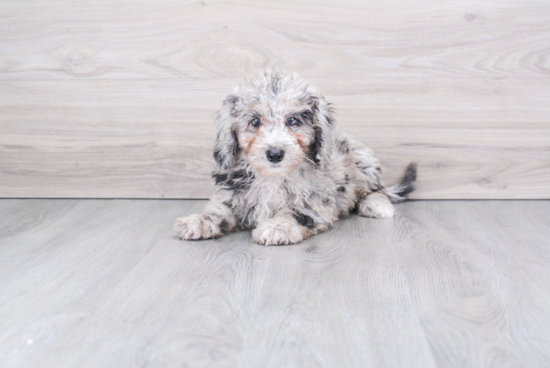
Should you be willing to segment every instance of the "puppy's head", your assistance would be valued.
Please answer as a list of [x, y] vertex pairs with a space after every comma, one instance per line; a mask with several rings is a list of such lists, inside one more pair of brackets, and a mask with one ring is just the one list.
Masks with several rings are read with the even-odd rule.
[[273, 71], [266, 71], [260, 75], [246, 80], [233, 91], [226, 99], [218, 117], [218, 130], [214, 153], [217, 164], [222, 169], [229, 169], [234, 163], [237, 156], [242, 155], [257, 172], [264, 176], [284, 176], [301, 165], [307, 165], [318, 168], [323, 166], [329, 160], [334, 139], [334, 130], [331, 109], [320, 94], [306, 84], [296, 74], [286, 74]]

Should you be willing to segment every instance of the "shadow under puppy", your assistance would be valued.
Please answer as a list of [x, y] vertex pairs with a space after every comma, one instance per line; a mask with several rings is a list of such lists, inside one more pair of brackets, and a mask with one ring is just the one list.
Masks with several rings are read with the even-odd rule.
[[403, 200], [415, 188], [416, 168], [414, 164], [409, 165], [403, 181], [397, 185], [385, 188], [380, 178], [380, 163], [371, 150], [346, 135], [336, 133], [332, 108], [319, 93], [295, 74], [288, 74], [275, 71], [268, 71], [246, 80], [227, 97], [217, 119], [217, 137], [213, 154], [218, 167], [213, 175], [217, 190], [202, 213], [176, 219], [174, 230], [180, 239], [193, 240], [213, 238], [235, 231], [251, 229], [253, 238], [260, 244], [273, 245], [296, 243], [330, 228], [333, 223], [355, 211], [362, 216], [376, 218], [387, 218], [395, 215], [392, 203]]

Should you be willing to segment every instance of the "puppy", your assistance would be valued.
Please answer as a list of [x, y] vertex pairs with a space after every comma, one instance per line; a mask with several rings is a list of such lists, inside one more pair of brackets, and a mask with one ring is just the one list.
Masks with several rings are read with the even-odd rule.
[[187, 240], [209, 239], [240, 230], [252, 229], [252, 236], [258, 243], [266, 245], [292, 244], [329, 229], [334, 222], [354, 212], [361, 216], [376, 218], [389, 218], [395, 214], [392, 202], [402, 201], [415, 188], [416, 168], [414, 164], [409, 165], [401, 184], [386, 188], [380, 178], [380, 163], [371, 150], [347, 135], [336, 133], [332, 108], [319, 93], [295, 74], [288, 74], [275, 71], [266, 71], [260, 75], [246, 80], [226, 98], [217, 119], [217, 136], [213, 153], [218, 168], [213, 174], [217, 190], [202, 213], [176, 219], [174, 230], [178, 237]]

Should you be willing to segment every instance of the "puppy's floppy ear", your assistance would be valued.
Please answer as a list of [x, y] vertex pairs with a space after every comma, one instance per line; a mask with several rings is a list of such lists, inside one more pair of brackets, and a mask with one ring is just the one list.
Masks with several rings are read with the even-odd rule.
[[239, 148], [236, 127], [236, 116], [238, 116], [235, 106], [240, 99], [234, 95], [229, 95], [224, 101], [222, 109], [219, 111], [217, 119], [217, 135], [214, 147], [214, 157], [219, 169], [226, 170], [232, 166], [235, 162], [235, 157]]
[[310, 157], [319, 167], [324, 167], [330, 159], [335, 140], [335, 133], [333, 111], [329, 103], [327, 103], [323, 97], [319, 95], [311, 95], [308, 100], [313, 116], [313, 128], [315, 133], [314, 140], [309, 147]]

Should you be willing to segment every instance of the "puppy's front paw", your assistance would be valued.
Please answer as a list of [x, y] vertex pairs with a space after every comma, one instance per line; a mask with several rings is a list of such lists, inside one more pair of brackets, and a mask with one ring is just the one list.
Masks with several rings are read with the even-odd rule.
[[278, 219], [273, 219], [260, 223], [252, 232], [252, 236], [259, 244], [268, 245], [274, 245], [293, 244], [299, 242], [308, 237], [308, 233], [306, 228], [297, 224], [293, 218], [276, 218]]
[[389, 218], [393, 217], [395, 212], [394, 207], [387, 196], [381, 193], [371, 193], [364, 199], [359, 203], [358, 214], [365, 217], [378, 218]]
[[202, 217], [204, 216], [195, 214], [181, 218], [177, 218], [173, 228], [176, 235], [180, 238], [186, 240], [195, 240], [213, 238], [222, 235], [219, 228], [211, 219]]

